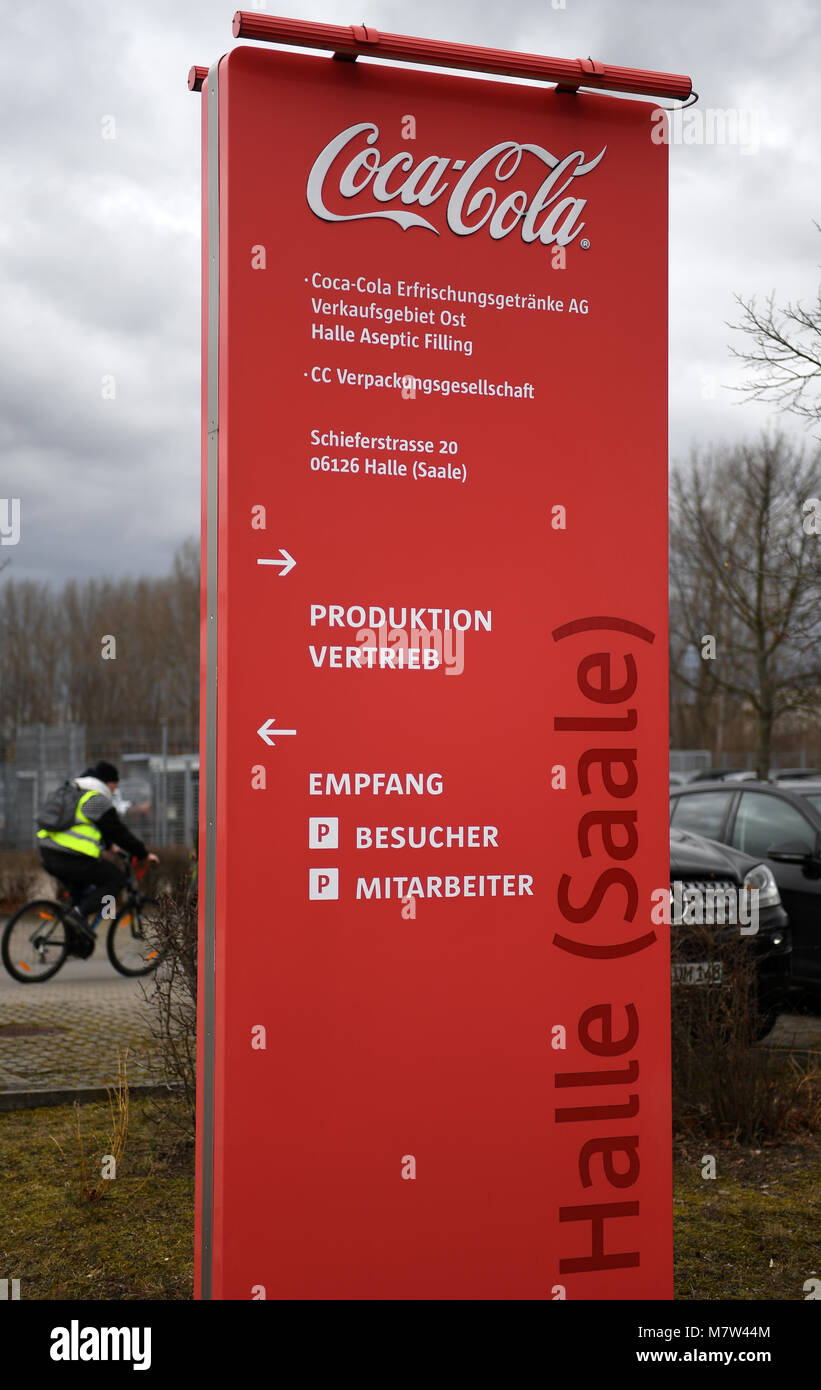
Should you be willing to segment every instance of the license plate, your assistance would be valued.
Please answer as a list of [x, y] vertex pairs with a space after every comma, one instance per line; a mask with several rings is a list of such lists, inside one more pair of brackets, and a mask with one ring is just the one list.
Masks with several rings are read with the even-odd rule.
[[712, 962], [678, 962], [672, 964], [672, 984], [696, 985], [721, 984], [722, 980], [723, 964], [720, 960]]

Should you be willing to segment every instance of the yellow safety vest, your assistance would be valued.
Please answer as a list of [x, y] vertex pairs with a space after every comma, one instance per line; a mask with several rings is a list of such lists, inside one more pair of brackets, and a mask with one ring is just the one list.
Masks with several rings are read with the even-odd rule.
[[75, 814], [75, 821], [70, 829], [63, 831], [49, 831], [42, 829], [37, 832], [37, 839], [46, 840], [56, 847], [79, 853], [94, 858], [100, 857], [103, 843], [102, 835], [97, 825], [85, 816], [82, 809], [89, 799], [101, 793], [90, 789], [82, 794], [78, 803]]

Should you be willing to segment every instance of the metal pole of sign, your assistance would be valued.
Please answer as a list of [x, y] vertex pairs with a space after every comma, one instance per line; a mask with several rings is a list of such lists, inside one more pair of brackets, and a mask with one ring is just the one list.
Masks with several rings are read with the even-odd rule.
[[[592, 59], [566, 59], [437, 41], [403, 35], [381, 33], [368, 25], [329, 25], [239, 10], [233, 18], [233, 36], [264, 42], [330, 50], [338, 57], [352, 59], [362, 56], [440, 67], [447, 67], [554, 83], [563, 91], [577, 91], [580, 87], [664, 98], [685, 100], [693, 95], [691, 79], [687, 75], [663, 73], [607, 65]], [[199, 90], [202, 84], [193, 68], [188, 82], [192, 90]]]
[[217, 536], [218, 526], [220, 254], [219, 149], [219, 59], [207, 71], [207, 153], [205, 175], [208, 259], [207, 278], [207, 358], [206, 369], [207, 475], [207, 498], [205, 568], [207, 632], [206, 636], [207, 672], [204, 694], [204, 737], [201, 744], [200, 769], [205, 771], [204, 824], [199, 825], [198, 852], [205, 863], [206, 872], [200, 886], [201, 957], [204, 963], [198, 1034], [201, 1117], [199, 1132], [201, 1175], [200, 1236], [201, 1260], [200, 1293], [203, 1300], [212, 1298], [213, 1284], [215, 1119], [215, 1031], [216, 997], [215, 970], [216, 913], [217, 711], [217, 630], [218, 594]]

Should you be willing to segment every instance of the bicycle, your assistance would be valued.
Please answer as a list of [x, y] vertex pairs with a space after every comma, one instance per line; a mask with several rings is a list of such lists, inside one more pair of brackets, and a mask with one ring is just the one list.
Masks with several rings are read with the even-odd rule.
[[[68, 893], [63, 900], [33, 900], [23, 905], [7, 922], [0, 944], [0, 954], [6, 970], [17, 981], [24, 984], [44, 982], [54, 976], [71, 954], [85, 959], [93, 953], [95, 937], [89, 950], [81, 950], [80, 936], [67, 914], [77, 903], [77, 894]], [[125, 900], [110, 925], [106, 940], [107, 957], [118, 972], [129, 977], [148, 975], [160, 965], [161, 953], [150, 939], [150, 924], [157, 911], [156, 900], [141, 891], [141, 882], [147, 866], [142, 869], [122, 851], [116, 851], [126, 869]], [[104, 917], [100, 912], [89, 930], [93, 933]]]

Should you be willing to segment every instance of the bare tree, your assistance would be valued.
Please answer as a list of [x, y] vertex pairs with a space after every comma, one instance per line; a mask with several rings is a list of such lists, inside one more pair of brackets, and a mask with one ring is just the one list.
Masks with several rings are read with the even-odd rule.
[[[820, 487], [821, 453], [808, 458], [781, 435], [764, 435], [757, 442], [693, 454], [688, 468], [676, 467], [672, 475], [671, 549], [671, 652], [676, 682], [695, 692], [726, 696], [754, 713], [756, 724], [756, 761], [758, 777], [769, 775], [773, 730], [787, 714], [821, 709], [821, 539], [806, 522], [804, 503]], [[699, 672], [688, 671], [682, 654], [694, 647], [703, 658]]]
[[199, 573], [197, 544], [188, 541], [179, 549], [170, 574], [160, 578], [68, 581], [59, 592], [35, 581], [4, 579], [0, 592], [0, 743], [10, 743], [21, 725], [70, 721], [91, 725], [155, 724], [164, 717], [174, 722], [189, 743], [197, 741], [199, 683]]
[[821, 285], [814, 304], [806, 309], [800, 301], [787, 303], [781, 309], [775, 305], [775, 292], [771, 292], [760, 309], [754, 296], [748, 300], [739, 295], [734, 296], [742, 312], [740, 323], [727, 326], [747, 335], [752, 345], [742, 349], [730, 348], [731, 353], [751, 368], [751, 379], [740, 389], [748, 400], [766, 401], [809, 422], [821, 420]]
[[198, 735], [197, 722], [200, 680], [199, 657], [200, 623], [200, 556], [198, 543], [188, 539], [176, 552], [171, 573], [167, 581], [168, 595], [167, 607], [168, 639], [171, 651], [185, 654], [185, 660], [174, 663], [173, 679], [170, 683], [167, 696], [166, 712], [171, 719], [181, 723], [190, 722], [192, 740], [196, 741]]
[[56, 643], [56, 613], [52, 594], [46, 585], [34, 581], [8, 579], [0, 590], [0, 733], [4, 744], [12, 739], [19, 724], [51, 720], [59, 690], [60, 680], [55, 661]]

